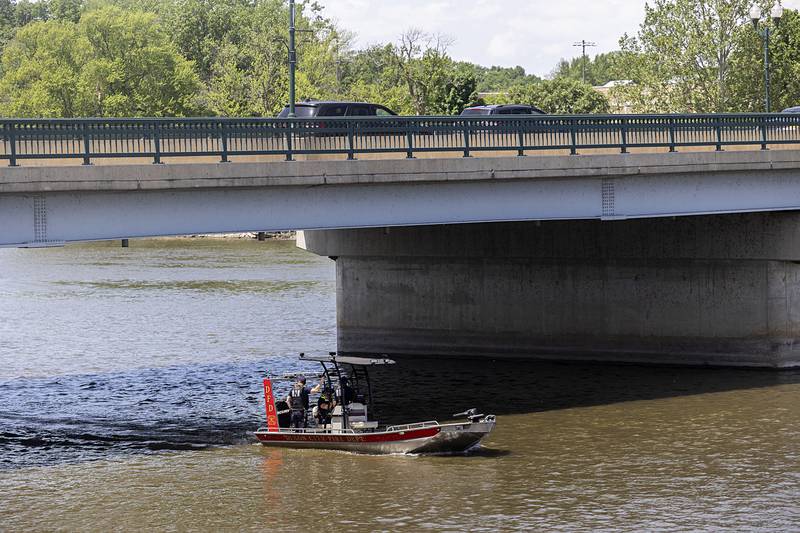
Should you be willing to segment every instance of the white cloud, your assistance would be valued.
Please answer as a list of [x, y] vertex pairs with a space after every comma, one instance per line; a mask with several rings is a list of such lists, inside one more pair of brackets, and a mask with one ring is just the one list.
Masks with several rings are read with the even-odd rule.
[[321, 0], [326, 14], [339, 22], [341, 26], [357, 34], [356, 46], [361, 47], [377, 43], [394, 42], [404, 30], [413, 27], [432, 33], [446, 34], [456, 40], [449, 51], [454, 58], [486, 65], [523, 66], [529, 73], [547, 75], [561, 57], [570, 58], [581, 52], [571, 44], [582, 39], [595, 42], [598, 46], [590, 49], [591, 54], [616, 50], [618, 41], [624, 33], [635, 33], [643, 19], [645, 2], [641, 0], [395, 0]]

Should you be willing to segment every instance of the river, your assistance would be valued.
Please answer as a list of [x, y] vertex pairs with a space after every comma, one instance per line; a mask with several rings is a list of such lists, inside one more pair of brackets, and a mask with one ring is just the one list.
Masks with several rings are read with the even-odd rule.
[[800, 371], [761, 371], [553, 363], [516, 360], [455, 360], [399, 357], [397, 365], [374, 375], [379, 416], [389, 422], [447, 417], [472, 406], [498, 415], [498, 427], [473, 454], [456, 457], [366, 456], [337, 452], [266, 449], [254, 443], [251, 433], [263, 419], [262, 375], [316, 370], [297, 361], [296, 352], [325, 352], [335, 347], [335, 269], [332, 261], [295, 249], [292, 242], [203, 239], [134, 240], [126, 250], [117, 243], [97, 243], [39, 250], [0, 249], [0, 531], [215, 530], [302, 531], [333, 527], [359, 531], [620, 531], [671, 530], [800, 531]]

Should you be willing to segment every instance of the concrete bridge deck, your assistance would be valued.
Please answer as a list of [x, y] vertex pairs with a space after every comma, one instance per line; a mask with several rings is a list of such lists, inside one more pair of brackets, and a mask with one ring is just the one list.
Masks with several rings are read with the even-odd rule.
[[195, 233], [346, 228], [563, 219], [618, 219], [800, 209], [800, 150], [755, 150], [751, 151], [518, 157], [240, 163], [199, 163], [78, 166], [38, 166], [0, 167], [0, 246], [35, 246], [77, 241]]

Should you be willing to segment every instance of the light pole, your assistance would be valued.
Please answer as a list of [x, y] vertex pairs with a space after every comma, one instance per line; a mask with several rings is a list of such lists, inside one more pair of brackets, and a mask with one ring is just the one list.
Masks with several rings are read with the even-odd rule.
[[290, 0], [289, 5], [289, 59], [289, 111], [288, 118], [296, 118], [295, 107], [295, 73], [296, 69], [295, 22], [295, 0]]
[[[765, 89], [765, 112], [769, 113], [771, 110], [770, 87], [770, 66], [769, 49], [770, 29], [769, 18], [771, 18], [776, 26], [783, 14], [783, 7], [779, 3], [772, 8], [771, 12], [768, 17], [765, 13], [762, 18], [762, 10], [757, 4], [753, 6], [750, 13], [750, 17], [756, 30], [762, 38], [764, 51], [764, 67]], [[762, 28], [759, 28], [759, 23], [761, 23]]]

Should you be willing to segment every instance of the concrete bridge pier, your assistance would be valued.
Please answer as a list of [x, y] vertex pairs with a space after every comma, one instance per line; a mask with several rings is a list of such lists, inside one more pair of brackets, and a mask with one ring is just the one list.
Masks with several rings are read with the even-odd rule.
[[338, 346], [340, 351], [490, 356], [505, 355], [559, 359], [783, 368], [800, 365], [800, 222], [800, 213], [779, 212], [615, 221], [578, 220], [307, 231], [299, 236], [298, 245], [312, 252], [336, 258]]

